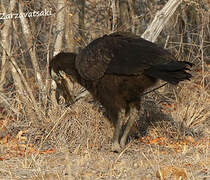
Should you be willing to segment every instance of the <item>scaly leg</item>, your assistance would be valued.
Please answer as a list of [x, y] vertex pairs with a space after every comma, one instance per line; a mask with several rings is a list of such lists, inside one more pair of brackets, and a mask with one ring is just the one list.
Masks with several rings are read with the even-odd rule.
[[138, 117], [139, 112], [135, 105], [133, 104], [131, 104], [130, 111], [130, 116], [127, 123], [126, 127], [121, 138], [120, 143], [121, 148], [124, 148], [128, 137], [130, 131], [135, 121]]
[[121, 109], [118, 113], [117, 122], [115, 126], [115, 129], [113, 137], [112, 150], [112, 151], [116, 152], [120, 152], [121, 150], [121, 148], [119, 142], [120, 135], [122, 128], [123, 123], [125, 120], [125, 109]]

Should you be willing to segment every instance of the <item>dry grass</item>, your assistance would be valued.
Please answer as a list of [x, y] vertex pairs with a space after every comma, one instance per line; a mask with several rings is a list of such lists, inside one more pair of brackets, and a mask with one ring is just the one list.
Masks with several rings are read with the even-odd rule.
[[[182, 119], [174, 119], [170, 121], [171, 116], [166, 122], [167, 118], [153, 122], [154, 116], [150, 117], [154, 107], [151, 106], [151, 113], [148, 109], [149, 104], [145, 101], [146, 111], [149, 115], [146, 119], [150, 121], [149, 125], [146, 123], [147, 129], [146, 134], [142, 137], [131, 141], [123, 152], [119, 154], [110, 152], [110, 144], [113, 131], [112, 127], [104, 116], [102, 112], [98, 113], [98, 106], [85, 101], [81, 101], [69, 108], [53, 105], [49, 112], [49, 117], [41, 122], [34, 118], [33, 112], [26, 113], [28, 118], [32, 119], [18, 119], [14, 119], [16, 125], [19, 125], [10, 130], [14, 137], [5, 142], [1, 141], [1, 160], [0, 178], [7, 179], [107, 179], [197, 179], [208, 179], [209, 175], [209, 139], [207, 134], [200, 135], [195, 137], [190, 134], [182, 133], [177, 139], [180, 130], [177, 126]], [[202, 111], [201, 119], [188, 119], [184, 121], [185, 129], [200, 132], [200, 129], [207, 131], [208, 127], [202, 125], [208, 121], [202, 118], [207, 116], [209, 111]], [[181, 114], [186, 113], [188, 108], [181, 108], [181, 103], [179, 108], [170, 109], [172, 117], [182, 117]], [[180, 104], [185, 95], [187, 97], [186, 91], [181, 90], [177, 97], [180, 97]], [[159, 115], [163, 113], [156, 110]], [[17, 132], [15, 137], [13, 131]], [[7, 157], [2, 155], [8, 153]], [[193, 106], [188, 103], [185, 105]], [[192, 82], [187, 84], [191, 86]], [[154, 118], [162, 118], [160, 116]], [[12, 140], [12, 145], [9, 144]], [[16, 149], [13, 145], [16, 144]]]
[[[0, 134], [0, 179], [44, 179], [48, 180], [53, 179], [139, 179], [143, 180], [158, 179], [175, 179], [206, 180], [210, 178], [210, 155], [209, 151], [210, 103], [209, 41], [210, 36], [206, 12], [202, 7], [203, 1], [186, 1], [181, 10], [177, 12], [172, 22], [173, 26], [166, 27], [161, 38], [165, 43], [165, 47], [169, 49], [176, 54], [178, 58], [188, 60], [196, 64], [193, 70], [193, 79], [189, 82], [183, 82], [177, 87], [169, 87], [157, 93], [144, 97], [140, 118], [137, 122], [132, 132], [133, 136], [139, 135], [138, 138], [132, 138], [125, 150], [119, 154], [110, 152], [110, 145], [113, 131], [113, 127], [103, 115], [103, 109], [96, 103], [89, 100], [81, 101], [70, 107], [66, 107], [63, 105], [58, 105], [50, 101], [48, 107], [48, 116], [46, 116], [46, 108], [38, 99], [37, 82], [32, 83], [31, 79], [27, 79], [28, 83], [32, 90], [34, 96], [37, 101], [36, 106], [32, 103], [28, 94], [20, 94], [14, 90], [9, 90], [0, 96], [1, 101]], [[184, 12], [190, 12], [196, 17], [185, 21], [185, 26], [181, 27], [180, 19]], [[154, 15], [157, 8], [152, 8], [153, 0], [147, 14], [149, 20]], [[186, 34], [190, 38], [190, 42], [184, 42], [183, 38]], [[34, 108], [40, 107], [40, 114], [37, 114]], [[163, 34], [169, 34], [167, 39]], [[178, 29], [184, 29], [182, 33]]]

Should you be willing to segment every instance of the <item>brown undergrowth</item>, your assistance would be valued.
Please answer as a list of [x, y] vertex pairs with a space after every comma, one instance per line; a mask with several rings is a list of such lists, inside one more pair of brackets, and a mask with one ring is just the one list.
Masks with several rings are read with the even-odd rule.
[[[0, 179], [139, 179], [143, 180], [158, 179], [178, 179], [207, 180], [210, 176], [209, 132], [210, 122], [210, 116], [209, 112], [210, 106], [209, 37], [209, 29], [208, 10], [204, 7], [209, 6], [209, 1], [186, 1], [172, 18], [168, 26], [164, 30], [159, 41], [179, 59], [194, 62], [192, 81], [184, 82], [176, 87], [169, 86], [160, 91], [151, 93], [143, 98], [141, 113], [133, 128], [130, 140], [125, 150], [118, 154], [110, 152], [110, 146], [113, 128], [104, 115], [103, 108], [91, 100], [82, 100], [70, 107], [59, 105], [50, 99], [46, 104], [39, 99], [40, 94], [48, 94], [48, 92], [38, 92], [38, 86], [34, 78], [26, 80], [33, 94], [36, 104], [26, 92], [19, 93], [18, 89], [10, 86], [0, 96], [1, 100], [0, 109]], [[147, 6], [145, 18], [149, 21], [156, 12], [157, 8], [151, 6], [157, 1], [145, 1]], [[45, 70], [42, 75], [46, 77]]]

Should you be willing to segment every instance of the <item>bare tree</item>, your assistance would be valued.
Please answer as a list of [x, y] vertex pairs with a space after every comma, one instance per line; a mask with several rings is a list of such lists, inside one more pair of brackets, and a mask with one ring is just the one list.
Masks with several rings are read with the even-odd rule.
[[79, 12], [78, 14], [79, 18], [78, 21], [79, 19], [78, 29], [80, 38], [83, 40], [85, 39], [85, 33], [84, 35], [85, 27], [84, 21], [85, 19], [85, 0], [77, 0]]
[[[135, 0], [113, 0], [111, 1], [112, 15], [112, 31], [120, 30], [121, 31], [130, 31], [135, 32], [136, 30], [137, 32], [136, 27], [140, 28], [140, 24], [138, 18], [135, 14], [134, 7]], [[168, 22], [170, 18], [174, 13], [178, 6], [181, 4], [182, 0], [169, 0], [162, 10], [158, 11], [155, 17], [152, 22], [146, 30], [142, 35], [143, 38], [151, 41], [154, 42], [157, 38], [162, 30]], [[138, 32], [140, 31], [139, 29]]]
[[3, 54], [1, 60], [1, 71], [0, 84], [0, 88], [1, 92], [3, 90], [3, 86], [5, 82], [6, 78], [6, 73], [8, 69], [8, 64], [6, 60], [6, 56], [5, 49], [6, 50], [10, 51], [10, 45], [9, 41], [10, 43], [9, 36], [10, 38], [9, 33], [9, 31], [11, 23], [12, 22], [8, 19], [9, 20], [5, 20], [3, 29], [1, 31], [1, 44], [5, 50], [3, 51]]
[[162, 10], [161, 10], [157, 12], [155, 17], [152, 22], [146, 30], [141, 37], [150, 41], [155, 42], [160, 33], [163, 29], [164, 27], [168, 22], [170, 18], [174, 13], [178, 6], [181, 4], [182, 0], [169, 0]]
[[[39, 89], [40, 100], [42, 101], [42, 92], [44, 88], [44, 83], [43, 85], [42, 77], [40, 71], [40, 70], [36, 53], [36, 46], [35, 46], [32, 32], [31, 32], [29, 23], [26, 17], [24, 17], [24, 16], [20, 18], [21, 26], [22, 24], [22, 29], [25, 41], [27, 45], [28, 51], [30, 55], [32, 62], [36, 79]], [[23, 8], [24, 4], [22, 0], [20, 0], [19, 3], [19, 11], [20, 13], [24, 13]]]
[[118, 26], [119, 20], [119, 14], [120, 16], [119, 7], [119, 0], [111, 0], [112, 15], [113, 16], [112, 19], [112, 31], [113, 31], [117, 30], [119, 25]]
[[[30, 100], [31, 100], [33, 105], [34, 105], [34, 109], [39, 120], [41, 119], [40, 109], [32, 93], [32, 91], [28, 85], [26, 80], [22, 72], [18, 66], [16, 62], [16, 60], [13, 56], [11, 49], [11, 44], [12, 34], [10, 33], [10, 29], [12, 29], [11, 19], [6, 19], [5, 22], [5, 26], [2, 32], [2, 37], [1, 44], [3, 48], [3, 59], [4, 61], [9, 60], [10, 62], [10, 68], [14, 79], [15, 85], [18, 91], [17, 91], [20, 96], [20, 97], [23, 101], [25, 98], [25, 97], [29, 96]], [[10, 9], [8, 10], [12, 11], [15, 8], [16, 2], [15, 0], [11, 0], [10, 3]], [[8, 12], [6, 9], [2, 3], [2, 7], [7, 14]]]
[[[15, 68], [11, 63], [10, 66], [8, 66], [9, 64], [7, 63], [8, 59], [7, 60], [8, 56], [12, 56], [11, 47], [12, 34], [11, 33], [11, 19], [9, 18], [10, 19], [5, 19], [4, 23], [4, 27], [1, 32], [1, 37], [2, 37], [1, 41], [1, 45], [3, 48], [2, 64], [1, 83], [3, 85], [5, 78], [6, 73], [9, 67], [12, 69], [11, 70], [14, 79], [15, 85], [16, 83], [16, 88], [18, 89], [20, 94], [24, 94], [22, 93], [24, 92], [21, 80]], [[15, 7], [16, 3], [15, 0], [14, 0], [10, 2], [10, 6], [9, 11], [12, 11]], [[2, 8], [5, 14], [9, 13], [8, 12], [6, 9], [4, 0], [3, 2], [2, 0]], [[1, 87], [1, 90], [3, 90], [2, 86]]]
[[[65, 24], [65, 20], [64, 22], [65, 16], [65, 10], [66, 0], [57, 0], [57, 9], [56, 24], [56, 38], [55, 42], [53, 55], [55, 55], [59, 53], [62, 49], [64, 36]], [[56, 83], [53, 81], [52, 81], [51, 86], [52, 96], [51, 94], [51, 99], [55, 105], [58, 99], [56, 97]]]
[[127, 0], [123, 0], [119, 2], [120, 12], [120, 24], [119, 22], [120, 29], [127, 31], [130, 31], [131, 29], [131, 21], [129, 11], [129, 5]]
[[54, 55], [58, 54], [61, 50], [62, 48], [64, 35], [65, 23], [64, 18], [65, 20], [65, 11], [64, 7], [65, 9], [66, 0], [57, 0], [57, 8], [56, 25], [56, 39], [54, 49]]
[[75, 6], [72, 1], [68, 1], [67, 3], [66, 1], [66, 9], [65, 14], [66, 18], [65, 29], [65, 44], [67, 47], [67, 48], [70, 52], [74, 52], [75, 50], [75, 46], [74, 33], [73, 21], [74, 15], [72, 11], [73, 11], [74, 8], [75, 10]]

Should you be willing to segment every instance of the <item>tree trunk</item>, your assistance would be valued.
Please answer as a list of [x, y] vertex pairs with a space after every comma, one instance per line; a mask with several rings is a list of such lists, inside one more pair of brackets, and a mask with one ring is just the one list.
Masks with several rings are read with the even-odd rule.
[[137, 16], [135, 14], [134, 8], [134, 4], [135, 0], [112, 0], [112, 5], [111, 3], [112, 11], [112, 31], [129, 31], [135, 33], [137, 24], [139, 24]]
[[[1, 44], [3, 48], [4, 52], [3, 55], [3, 59], [6, 59], [10, 61], [10, 66], [13, 77], [14, 78], [15, 86], [22, 100], [24, 100], [29, 96], [32, 102], [32, 104], [34, 107], [35, 112], [38, 117], [38, 119], [41, 119], [41, 116], [40, 109], [32, 93], [32, 91], [28, 85], [27, 82], [22, 73], [16, 62], [16, 59], [12, 56], [11, 47], [11, 41], [8, 40], [12, 39], [9, 29], [11, 29], [11, 19], [7, 19], [6, 21], [5, 19], [5, 26], [2, 32], [2, 39]], [[16, 0], [11, 0], [10, 3], [11, 10], [15, 7], [16, 3]], [[6, 9], [2, 3], [3, 8], [5, 11], [6, 13]]]
[[[64, 22], [65, 16], [65, 9], [66, 1], [64, 0], [57, 0], [57, 9], [56, 24], [56, 28], [57, 36], [55, 42], [54, 51], [53, 56], [54, 56], [59, 53], [62, 49], [64, 36], [65, 24], [65, 20]], [[56, 88], [57, 88], [56, 84], [54, 80], [52, 80], [51, 87], [51, 97], [50, 99], [52, 100], [53, 104], [57, 104], [56, 93]]]
[[119, 0], [112, 0], [111, 2], [112, 14], [113, 18], [112, 16], [112, 31], [117, 31], [119, 26], [119, 18], [120, 14], [119, 9]]
[[131, 31], [131, 24], [129, 12], [129, 5], [127, 0], [123, 0], [119, 2], [120, 16], [120, 21], [119, 26], [121, 31]]
[[128, 0], [128, 3], [130, 12], [129, 15], [130, 13], [131, 28], [131, 32], [135, 33], [139, 33], [140, 31], [140, 23], [137, 15], [136, 14], [134, 9], [136, 8], [134, 8], [135, 4], [135, 0]]
[[[27, 45], [32, 62], [33, 67], [35, 72], [34, 71], [35, 75], [39, 90], [39, 99], [41, 102], [42, 104], [42, 93], [44, 89], [44, 87], [41, 74], [40, 71], [39, 64], [38, 66], [38, 61], [36, 56], [36, 52], [34, 43], [33, 34], [31, 33], [30, 26], [26, 17], [21, 17], [20, 20], [22, 26], [22, 30], [24, 35], [24, 38]], [[19, 3], [19, 11], [20, 13], [24, 13], [23, 9], [24, 3], [20, 0]]]
[[178, 6], [181, 4], [182, 0], [169, 0], [165, 6], [164, 5], [163, 9], [157, 12], [155, 17], [152, 22], [146, 30], [142, 35], [141, 37], [148, 40], [152, 42], [155, 42], [157, 38], [163, 29], [164, 27], [168, 22], [170, 18], [174, 13]]
[[57, 36], [55, 41], [54, 52], [53, 54], [54, 56], [60, 52], [62, 48], [64, 35], [65, 23], [65, 0], [57, 0], [57, 8], [56, 25], [56, 30], [57, 34], [56, 34]]
[[[0, 91], [3, 91], [3, 86], [6, 80], [6, 73], [9, 69], [8, 63], [7, 62], [5, 50], [9, 52], [10, 52], [11, 46], [11, 36], [10, 32], [11, 26], [11, 19], [5, 19], [4, 21], [4, 25], [2, 30], [1, 31], [1, 42], [2, 46], [4, 49], [1, 61], [2, 61], [1, 66], [0, 83]], [[5, 0], [2, 0], [1, 6], [4, 13], [7, 14], [7, 9], [6, 11], [5, 4], [6, 4]], [[10, 11], [12, 11], [15, 7], [16, 1], [14, 0], [10, 2]]]
[[66, 9], [65, 13], [66, 18], [65, 31], [65, 46], [66, 46], [68, 51], [73, 52], [75, 52], [75, 44], [74, 35], [73, 20], [74, 14], [70, 11], [73, 9], [73, 5], [75, 9], [75, 7], [74, 4], [70, 1], [71, 2], [66, 2]]
[[[85, 23], [84, 25], [85, 17], [85, 0], [77, 0], [78, 4], [79, 14], [79, 24], [78, 29], [79, 27], [78, 32], [79, 30], [79, 35], [82, 41], [83, 42], [85, 41], [85, 32], [84, 34], [85, 30]], [[85, 43], [81, 43], [84, 44], [85, 44]]]

